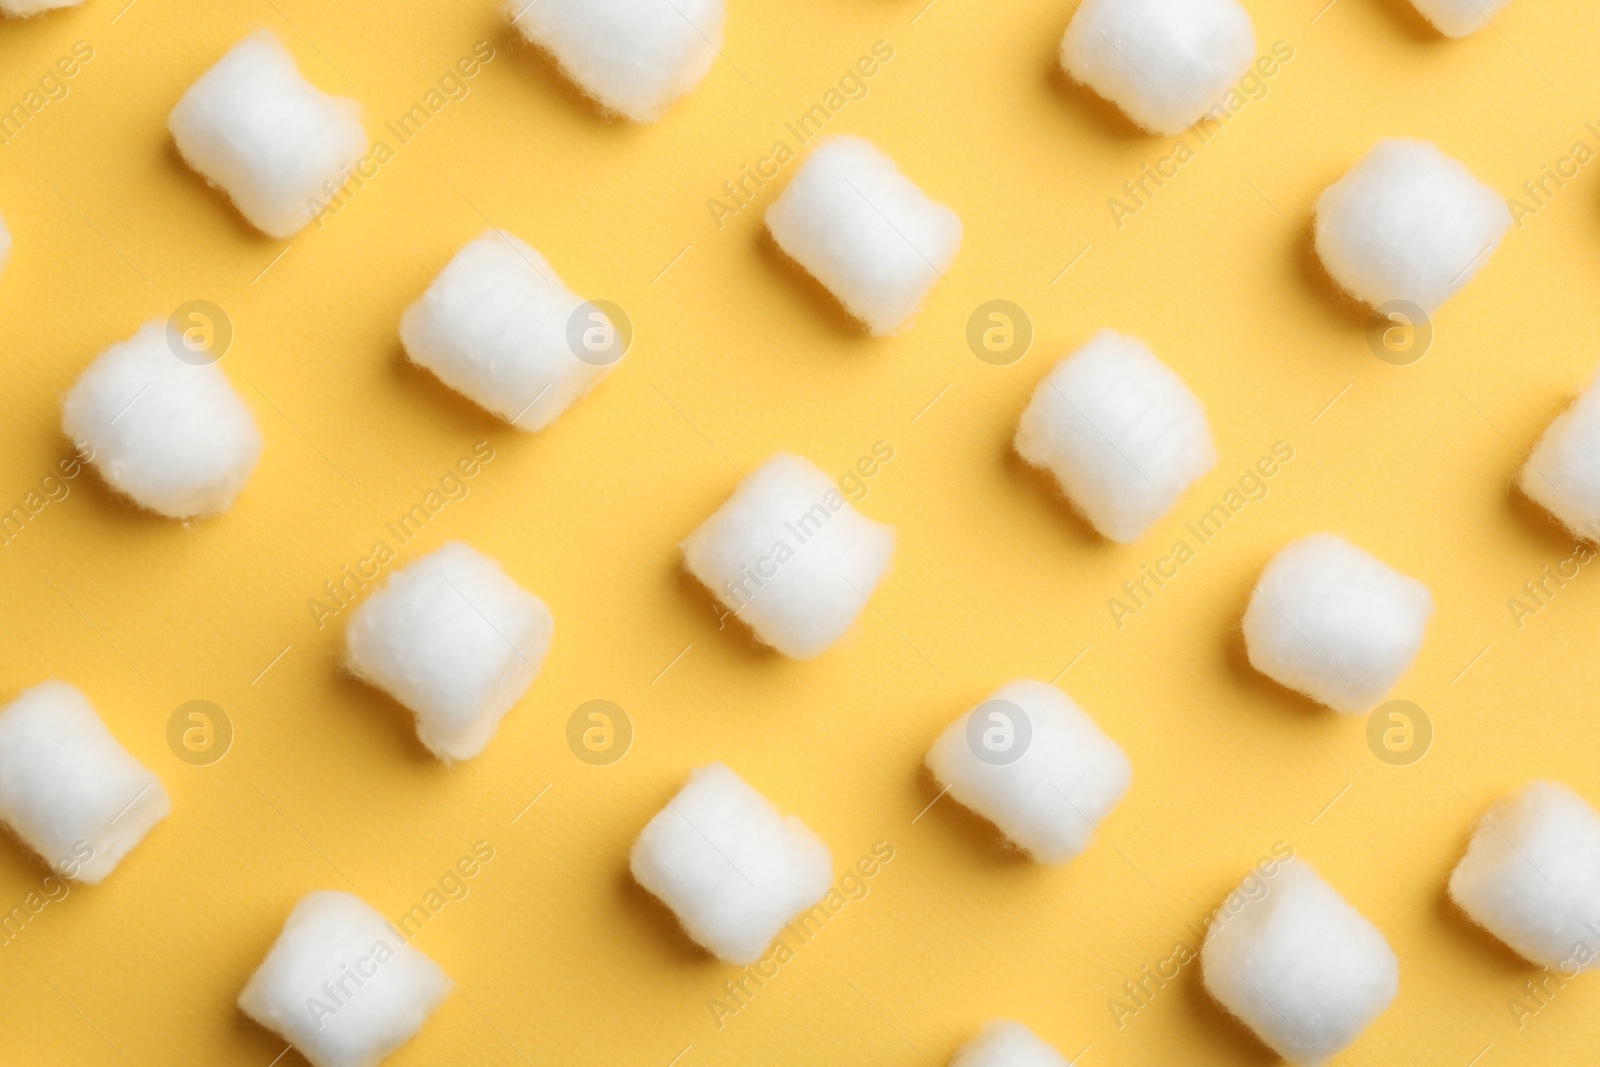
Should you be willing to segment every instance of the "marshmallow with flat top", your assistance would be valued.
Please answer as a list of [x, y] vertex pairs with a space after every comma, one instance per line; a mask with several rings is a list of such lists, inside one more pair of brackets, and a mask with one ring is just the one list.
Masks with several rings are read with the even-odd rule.
[[542, 255], [510, 233], [492, 229], [462, 247], [401, 319], [400, 334], [407, 356], [453, 389], [521, 430], [541, 430], [588, 392], [620, 361], [627, 341], [603, 311], [569, 291]]
[[1225, 94], [1247, 72], [1256, 44], [1248, 13], [1236, 0], [1084, 0], [1069, 24], [1060, 46], [1060, 65], [1073, 78], [1121, 108], [1135, 123], [1149, 131], [1175, 136], [1222, 106]]
[[488, 744], [505, 714], [520, 700], [537, 675], [552, 641], [553, 619], [543, 602], [517, 585], [496, 562], [463, 543], [450, 542], [399, 571], [354, 611], [347, 630], [348, 664], [353, 674], [385, 691], [414, 713], [419, 740], [436, 755], [445, 760], [473, 758]]
[[270, 950], [237, 999], [242, 1012], [289, 1042], [315, 1067], [373, 1067], [413, 1037], [452, 989], [448, 978], [430, 959], [406, 942], [388, 921], [357, 897], [345, 892], [320, 891], [307, 894], [295, 906]]
[[818, 903], [828, 892], [833, 878], [830, 849], [795, 816], [785, 816], [725, 765], [714, 763], [694, 771], [688, 783], [648, 823], [633, 845], [629, 867], [635, 879], [672, 910], [690, 937], [724, 962], [747, 965], [759, 959], [784, 925]]
[[751, 628], [758, 639], [790, 657], [804, 659], [818, 656], [848, 631], [887, 569], [894, 545], [893, 528], [862, 517], [829, 478], [802, 457], [779, 453], [739, 483], [732, 497], [682, 543], [687, 570]]
[[1412, 0], [1415, 7], [1433, 26], [1446, 36], [1453, 38], [1461, 38], [1492, 24], [1490, 19], [1508, 4], [1510, 0]]
[[960, 1049], [950, 1063], [950, 1067], [1070, 1067], [1069, 1063], [1051, 1046], [1039, 1038], [1023, 1024], [1004, 1020], [995, 1020], [988, 1023], [980, 1033]]
[[1250, 663], [1257, 670], [1339, 712], [1363, 713], [1372, 709], [1400, 679], [1417, 655], [1434, 604], [1425, 585], [1396, 571], [1363, 550], [1331, 534], [1321, 533], [1290, 543], [1273, 557], [1257, 582], [1242, 623]]
[[909, 325], [923, 300], [953, 261], [963, 235], [961, 222], [953, 210], [930, 199], [877, 148], [861, 137], [831, 136], [816, 147], [765, 215], [766, 224], [779, 247], [811, 274], [876, 335], [889, 335]]
[[293, 236], [315, 217], [324, 201], [339, 191], [367, 147], [356, 102], [322, 93], [302, 77], [292, 56], [270, 31], [260, 30], [242, 40], [189, 88], [169, 116], [169, 128], [183, 159], [212, 185], [220, 187], [255, 227], [278, 239]]
[[955, 800], [994, 823], [1010, 840], [1040, 863], [1061, 864], [1078, 855], [1088, 846], [1096, 828], [1127, 792], [1132, 770], [1121, 749], [1072, 700], [1054, 686], [1031, 680], [1018, 680], [1001, 687], [985, 701], [959, 717], [943, 731], [926, 756], [929, 769]]
[[548, 51], [572, 81], [606, 108], [642, 124], [657, 121], [673, 103], [693, 90], [713, 65], [723, 39], [724, 0], [505, 0], [502, 8], [524, 38]]
[[0, 712], [0, 819], [53, 869], [68, 878], [92, 884], [101, 882], [123, 858], [170, 810], [170, 801], [160, 781], [117, 742], [82, 692], [60, 681], [48, 681], [25, 691]]
[[1018, 427], [1013, 446], [1028, 463], [1050, 471], [1073, 505], [1104, 537], [1122, 543], [1133, 543], [1174, 506], [1182, 491], [1214, 466], [1216, 455], [1201, 404], [1180, 377], [1136, 339], [1105, 329], [1057, 364], [1038, 385]]
[[1593, 381], [1570, 407], [1550, 424], [1521, 471], [1518, 484], [1526, 495], [1549, 511], [1576, 536], [1589, 542], [1600, 542], [1600, 391]]
[[1209, 930], [1201, 952], [1203, 984], [1212, 997], [1254, 1031], [1272, 1050], [1293, 1063], [1324, 1065], [1329, 1058], [1352, 1042], [1392, 1001], [1398, 990], [1398, 960], [1380, 931], [1352, 907], [1305, 862], [1291, 858], [1263, 882], [1252, 874], [1234, 893]]
[[165, 322], [147, 322], [132, 339], [110, 346], [91, 363], [64, 398], [63, 430], [112, 487], [142, 506], [169, 517], [182, 519], [214, 514], [225, 510], [248, 480], [260, 455], [262, 440], [251, 415], [216, 362], [194, 362], [176, 354], [181, 345]]
[[1535, 781], [1499, 801], [1485, 814], [1473, 832], [1466, 853], [1450, 876], [1449, 894], [1468, 916], [1528, 960], [1568, 975], [1600, 963], [1600, 817], [1586, 801], [1559, 782]]
[[1353, 297], [1375, 308], [1393, 301], [1408, 301], [1430, 315], [1472, 277], [1488, 258], [1513, 220], [1506, 204], [1496, 191], [1478, 181], [1465, 167], [1430, 143], [1393, 137], [1377, 142], [1367, 155], [1318, 197], [1315, 215], [1315, 247], [1333, 280]]

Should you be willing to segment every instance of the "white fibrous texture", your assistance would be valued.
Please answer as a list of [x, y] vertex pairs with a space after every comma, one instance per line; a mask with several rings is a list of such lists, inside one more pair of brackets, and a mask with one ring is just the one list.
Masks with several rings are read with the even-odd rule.
[[463, 247], [401, 318], [400, 335], [408, 357], [455, 390], [521, 430], [541, 430], [586, 393], [622, 359], [624, 342], [606, 313], [569, 291], [549, 264], [537, 251], [510, 233], [491, 229]]
[[894, 529], [861, 516], [829, 478], [802, 457], [779, 453], [740, 482], [732, 497], [685, 540], [682, 546], [686, 568], [732, 612], [750, 626], [759, 640], [792, 658], [807, 659], [819, 655], [846, 634], [887, 569], [894, 545]]
[[523, 37], [549, 52], [572, 81], [606, 108], [642, 124], [657, 121], [673, 103], [693, 90], [713, 65], [722, 41], [725, 10], [723, 0], [505, 0], [502, 8]]
[[1416, 657], [1434, 604], [1425, 585], [1390, 568], [1371, 554], [1333, 535], [1322, 532], [1291, 543], [1274, 555], [1257, 582], [1242, 623], [1250, 664], [1265, 675], [1339, 712], [1369, 712], [1394, 686]]
[[1466, 914], [1528, 960], [1568, 975], [1593, 967], [1600, 958], [1600, 815], [1582, 798], [1560, 783], [1535, 781], [1499, 801], [1482, 817], [1449, 881], [1449, 893]]
[[954, 211], [930, 199], [870, 142], [855, 136], [833, 136], [819, 143], [765, 215], [766, 224], [779, 247], [811, 274], [876, 335], [889, 335], [909, 325], [926, 295], [949, 268], [961, 243], [962, 225]]
[[79, 5], [84, 0], [0, 0], [0, 12], [12, 17], [27, 17], [47, 11]]
[[24, 692], [0, 712], [0, 819], [57, 873], [85, 883], [100, 883], [147, 832], [170, 812], [170, 801], [160, 781], [117, 742], [81, 691], [60, 681], [47, 681]]
[[1461, 38], [1492, 24], [1491, 20], [1510, 0], [1411, 0], [1418, 11], [1444, 35], [1454, 38]]
[[1390, 1004], [1398, 990], [1398, 960], [1379, 930], [1352, 907], [1305, 862], [1292, 858], [1263, 881], [1252, 874], [1235, 892], [1242, 906], [1218, 918], [1209, 931], [1201, 953], [1204, 987], [1223, 1006], [1251, 1028], [1272, 1050], [1293, 1063], [1321, 1065], [1351, 1042]]
[[240, 1010], [289, 1042], [315, 1067], [373, 1067], [415, 1035], [452, 988], [447, 977], [430, 959], [408, 944], [383, 917], [358, 898], [346, 892], [320, 891], [307, 894], [295, 905], [275, 943], [238, 998]]
[[302, 77], [291, 55], [271, 32], [263, 30], [246, 37], [189, 88], [169, 116], [169, 128], [185, 161], [212, 184], [221, 188], [254, 226], [273, 237], [286, 238], [298, 232], [320, 212], [322, 204], [339, 192], [365, 149], [365, 137], [356, 102], [322, 93]]
[[1121, 108], [1140, 128], [1174, 136], [1221, 107], [1225, 93], [1244, 75], [1254, 55], [1255, 41], [1249, 14], [1236, 0], [1084, 0], [1069, 24], [1060, 46], [1060, 65], [1073, 78]]
[[1089, 845], [1097, 825], [1128, 791], [1132, 769], [1120, 748], [1072, 700], [1054, 686], [1031, 680], [1018, 680], [1001, 687], [977, 707], [960, 716], [943, 731], [927, 755], [928, 768], [955, 800], [992, 822], [1015, 844], [1041, 863], [1060, 864], [1078, 855]]
[[948, 1067], [1070, 1067], [1069, 1063], [1051, 1046], [1039, 1038], [1027, 1027], [1019, 1023], [1005, 1020], [995, 1020], [988, 1023], [980, 1033], [960, 1049]]
[[1025, 461], [1051, 472], [1072, 504], [1105, 538], [1122, 543], [1134, 542], [1171, 509], [1184, 490], [1213, 467], [1216, 455], [1201, 404], [1179, 376], [1157, 358], [1139, 340], [1104, 329], [1082, 347], [1056, 365], [1037, 386], [1016, 432], [1014, 446]]
[[195, 364], [177, 356], [167, 324], [158, 321], [145, 324], [132, 339], [110, 346], [91, 363], [64, 398], [63, 429], [111, 486], [149, 510], [180, 520], [224, 511], [250, 477], [261, 452], [262, 440], [251, 415], [216, 362]]
[[418, 737], [430, 751], [445, 760], [474, 758], [487, 745], [505, 714], [520, 700], [537, 675], [552, 641], [553, 619], [543, 602], [517, 585], [496, 562], [463, 543], [450, 542], [399, 571], [355, 610], [347, 628], [348, 665], [354, 674], [388, 693], [414, 713]]
[[1377, 309], [1393, 301], [1409, 302], [1431, 315], [1481, 268], [1513, 220], [1507, 205], [1497, 192], [1480, 182], [1461, 164], [1430, 143], [1408, 139], [1384, 139], [1375, 144], [1365, 157], [1319, 196], [1315, 209], [1315, 247], [1333, 280], [1350, 295]]
[[649, 822], [634, 843], [629, 866], [635, 879], [670, 908], [690, 937], [722, 961], [746, 965], [759, 959], [785, 925], [819, 902], [831, 887], [832, 867], [830, 849], [795, 816], [785, 816], [725, 765], [715, 763], [696, 770], [686, 785]]
[[1600, 541], [1600, 390], [1592, 383], [1570, 408], [1551, 423], [1521, 471], [1518, 485], [1528, 497], [1545, 508], [1578, 537], [1591, 542]]

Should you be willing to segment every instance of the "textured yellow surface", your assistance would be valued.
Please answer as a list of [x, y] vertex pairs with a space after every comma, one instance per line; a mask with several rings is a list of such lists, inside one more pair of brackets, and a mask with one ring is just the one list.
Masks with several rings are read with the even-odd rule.
[[[1438, 315], [1433, 350], [1411, 367], [1374, 359], [1362, 315], [1339, 302], [1305, 242], [1314, 196], [1384, 134], [1430, 138], [1508, 197], [1600, 132], [1593, 10], [1579, 1], [1514, 0], [1492, 29], [1449, 43], [1396, 0], [1250, 1], [1260, 52], [1282, 40], [1294, 54], [1207, 144], [1145, 136], [1055, 69], [1068, 3], [980, 4], [965, 0], [729, 4], [725, 51], [697, 92], [648, 129], [603, 120], [484, 3], [90, 0], [80, 8], [0, 25], [0, 103], [18, 102], [81, 40], [94, 56], [0, 150], [0, 206], [17, 242], [1, 280], [0, 505], [20, 503], [70, 451], [59, 430], [59, 397], [97, 351], [193, 298], [225, 307], [238, 334], [224, 364], [267, 439], [252, 483], [225, 516], [183, 526], [134, 511], [85, 474], [0, 547], [0, 692], [56, 675], [85, 689], [123, 743], [166, 780], [174, 811], [105, 883], [47, 903], [0, 948], [0, 1062], [264, 1065], [284, 1044], [237, 1013], [233, 1000], [296, 900], [311, 888], [351, 888], [389, 917], [438, 903], [414, 939], [459, 988], [394, 1064], [940, 1064], [989, 1017], [1013, 1016], [1086, 1065], [1260, 1063], [1270, 1055], [1205, 996], [1193, 963], [1162, 986], [1149, 978], [1279, 841], [1310, 861], [1386, 934], [1402, 962], [1399, 996], [1341, 1063], [1575, 1063], [1597, 1037], [1600, 982], [1578, 980], [1534, 1002], [1523, 985], [1542, 976], [1451, 911], [1443, 887], [1478, 810], [1525, 778], [1554, 776], [1597, 801], [1600, 582], [1587, 568], [1519, 621], [1507, 601], [1573, 552], [1569, 537], [1508, 488], [1525, 452], [1594, 368], [1600, 324], [1600, 167], [1585, 167], [1509, 234], [1483, 271]], [[548, 602], [558, 621], [547, 669], [480, 759], [446, 768], [422, 751], [401, 708], [341, 673], [343, 611], [317, 623], [307, 601], [384, 539], [404, 563], [451, 537], [472, 541]], [[869, 340], [764, 238], [759, 215], [794, 165], [718, 227], [706, 201], [757, 161], [879, 41], [894, 53], [827, 127], [866, 135], [965, 221], [965, 245], [909, 333]], [[626, 874], [630, 840], [693, 766], [719, 758], [829, 841], [840, 873], [884, 841], [894, 854], [821, 931], [735, 1005], [723, 985], [740, 974], [698, 952]], [[894, 449], [859, 506], [900, 533], [893, 568], [852, 634], [816, 663], [787, 662], [759, 649], [679, 570], [676, 544], [764, 457], [785, 448], [841, 473], [881, 440]], [[513, 433], [402, 360], [396, 320], [455, 249], [493, 222], [540, 248], [575, 290], [628, 308], [638, 335], [621, 370], [542, 435]], [[1317, 528], [1339, 531], [1430, 586], [1439, 607], [1416, 665], [1395, 693], [1425, 708], [1436, 735], [1420, 763], [1392, 767], [1368, 749], [1364, 721], [1321, 712], [1247, 669], [1237, 627], [1254, 577], [1276, 546]], [[1142, 335], [1204, 399], [1222, 459], [1140, 545], [1100, 542], [1007, 447], [1018, 413], [1049, 363], [1103, 325]], [[320, 87], [356, 98], [393, 154], [336, 212], [287, 243], [263, 239], [177, 159], [164, 120], [183, 89], [250, 28], [273, 28]], [[1054, 677], [1126, 748], [1134, 786], [1087, 854], [1057, 870], [1008, 856], [982, 822], [935, 796], [920, 759], [940, 727], [1003, 680]], [[1115, 623], [1107, 605], [1279, 441], [1294, 457], [1138, 612]], [[1027, 357], [1005, 368], [979, 362], [963, 339], [972, 309], [994, 298], [1025, 307], [1037, 334]], [[624, 707], [636, 736], [620, 763], [590, 767], [567, 748], [567, 717], [591, 698]], [[219, 763], [191, 767], [167, 748], [168, 716], [194, 698], [222, 706], [236, 735]], [[482, 441], [494, 457], [409, 545], [385, 530]], [[406, 144], [384, 129], [482, 41], [494, 58]], [[1180, 141], [1191, 157], [1119, 227], [1106, 203]], [[45, 870], [8, 839], [0, 849], [0, 909], [40, 892]], [[494, 850], [457, 901], [427, 894], [481, 841]]]

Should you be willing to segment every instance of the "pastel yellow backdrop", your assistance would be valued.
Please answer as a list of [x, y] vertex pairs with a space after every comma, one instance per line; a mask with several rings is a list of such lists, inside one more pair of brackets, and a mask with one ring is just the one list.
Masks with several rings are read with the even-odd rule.
[[[1430, 138], [1507, 196], [1598, 133], [1600, 82], [1586, 5], [1514, 0], [1493, 28], [1460, 43], [1437, 38], [1400, 1], [1249, 0], [1260, 52], [1283, 40], [1294, 58], [1120, 228], [1106, 203], [1177, 143], [1140, 134], [1054, 67], [1071, 4], [902, 0], [730, 3], [724, 54], [694, 94], [647, 129], [603, 120], [486, 3], [91, 0], [78, 9], [0, 23], [0, 101], [9, 107], [82, 40], [94, 58], [0, 150], [0, 206], [16, 240], [0, 286], [7, 386], [0, 394], [0, 504], [19, 503], [70, 450], [59, 430], [59, 397], [96, 352], [191, 298], [225, 307], [237, 336], [224, 364], [267, 439], [259, 470], [228, 514], [186, 526], [138, 513], [83, 476], [1, 548], [0, 691], [59, 676], [85, 689], [121, 740], [167, 782], [174, 811], [105, 883], [49, 904], [0, 950], [5, 1063], [269, 1064], [284, 1043], [239, 1015], [233, 999], [303, 892], [350, 887], [392, 919], [419, 903], [478, 841], [495, 855], [415, 936], [459, 988], [394, 1064], [941, 1063], [989, 1017], [1014, 1016], [1087, 1065], [1265, 1063], [1269, 1053], [1204, 996], [1195, 964], [1130, 1006], [1122, 984], [1161, 964], [1278, 841], [1309, 860], [1388, 936], [1402, 963], [1399, 999], [1340, 1060], [1352, 1064], [1569, 1062], [1594, 1046], [1600, 982], [1574, 981], [1519, 1024], [1507, 1004], [1540, 974], [1452, 913], [1443, 888], [1479, 808], [1527, 778], [1549, 775], [1597, 800], [1600, 581], [1585, 570], [1519, 626], [1506, 602], [1572, 552], [1570, 538], [1509, 489], [1524, 453], [1594, 368], [1600, 318], [1600, 167], [1586, 168], [1517, 229], [1440, 316], [1427, 357], [1402, 368], [1373, 357], [1363, 316], [1338, 300], [1305, 243], [1314, 197], [1382, 135]], [[341, 673], [342, 613], [318, 627], [306, 602], [384, 537], [407, 563], [448, 538], [472, 541], [548, 602], [558, 623], [547, 669], [480, 759], [446, 768], [420, 749], [400, 708]], [[626, 874], [631, 839], [695, 765], [722, 759], [830, 842], [840, 872], [887, 841], [893, 862], [720, 1027], [709, 1003], [737, 973], [698, 952]], [[795, 164], [719, 228], [706, 202], [751, 165], [880, 40], [894, 55], [828, 124], [873, 140], [965, 222], [964, 247], [910, 332], [869, 340], [765, 238], [759, 216]], [[815, 663], [787, 662], [759, 649], [680, 572], [676, 545], [762, 459], [784, 448], [840, 473], [882, 440], [895, 451], [858, 506], [899, 531], [894, 566], [851, 636]], [[540, 436], [513, 433], [403, 362], [396, 320], [456, 248], [492, 223], [530, 240], [577, 291], [625, 306], [638, 334], [617, 374]], [[1253, 578], [1279, 544], [1317, 529], [1338, 530], [1431, 587], [1439, 608], [1400, 696], [1426, 709], [1436, 736], [1421, 762], [1395, 767], [1374, 757], [1363, 720], [1326, 714], [1247, 669], [1237, 627]], [[1020, 408], [1050, 363], [1103, 325], [1142, 335], [1204, 399], [1222, 459], [1140, 545], [1103, 543], [1007, 447]], [[275, 30], [317, 85], [363, 103], [369, 132], [395, 151], [337, 212], [287, 243], [259, 236], [176, 158], [164, 120], [185, 87], [248, 30]], [[1088, 853], [1058, 870], [1015, 859], [976, 818], [937, 796], [919, 764], [937, 730], [1003, 680], [1056, 678], [1129, 752], [1135, 784]], [[1279, 440], [1295, 457], [1138, 614], [1114, 622], [1107, 604]], [[1005, 368], [980, 362], [964, 341], [969, 314], [991, 298], [1024, 306], [1037, 333], [1028, 356]], [[579, 762], [565, 741], [572, 710], [599, 697], [624, 707], [637, 733], [626, 758], [605, 768]], [[225, 708], [236, 737], [220, 763], [188, 766], [166, 744], [168, 716], [192, 698]], [[405, 547], [384, 531], [481, 440], [495, 458]], [[495, 58], [403, 146], [386, 130], [481, 41]], [[0, 851], [0, 910], [39, 890], [45, 871], [9, 840]]]

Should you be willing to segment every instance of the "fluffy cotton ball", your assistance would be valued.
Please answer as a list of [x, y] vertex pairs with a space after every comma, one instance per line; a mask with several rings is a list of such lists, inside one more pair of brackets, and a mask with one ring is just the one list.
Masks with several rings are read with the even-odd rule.
[[305, 895], [290, 913], [277, 940], [238, 998], [242, 1012], [291, 1043], [314, 1067], [372, 1067], [415, 1035], [452, 988], [447, 977], [430, 959], [408, 944], [382, 916], [352, 894], [321, 890]]
[[224, 511], [247, 481], [259, 457], [262, 442], [251, 415], [215, 362], [196, 365], [176, 356], [165, 322], [155, 321], [144, 325], [132, 339], [108, 347], [83, 373], [64, 398], [63, 430], [91, 460], [107, 483], [142, 506], [172, 518], [190, 518]]
[[963, 234], [960, 220], [951, 209], [930, 199], [870, 142], [854, 136], [834, 136], [819, 144], [764, 216], [775, 243], [816, 278], [875, 335], [890, 335], [909, 324], [924, 298], [952, 263]]
[[895, 544], [892, 527], [869, 520], [857, 512], [828, 477], [801, 457], [778, 453], [740, 483], [733, 496], [682, 543], [686, 568], [729, 609], [751, 626], [758, 639], [790, 657], [805, 659], [820, 655], [849, 629], [886, 570]]
[[1465, 167], [1430, 143], [1407, 139], [1380, 140], [1361, 161], [1321, 194], [1316, 205], [1315, 248], [1334, 280], [1351, 295], [1375, 308], [1395, 300], [1409, 301], [1431, 314], [1475, 274], [1498, 243], [1513, 219], [1499, 193], [1477, 181]]
[[1442, 33], [1453, 38], [1464, 37], [1490, 24], [1491, 18], [1505, 6], [1510, 0], [1412, 0], [1417, 10]]
[[1274, 1052], [1297, 1064], [1322, 1064], [1356, 1038], [1392, 1001], [1398, 990], [1398, 961], [1381, 933], [1303, 861], [1291, 858], [1264, 881], [1251, 874], [1233, 894], [1239, 908], [1219, 916], [1208, 932], [1201, 954], [1204, 987], [1220, 1004], [1250, 1027]]
[[169, 128], [184, 159], [209, 182], [223, 189], [253, 226], [279, 239], [292, 236], [312, 220], [332, 189], [340, 188], [366, 148], [357, 103], [322, 93], [301, 76], [293, 58], [272, 33], [263, 29], [245, 38], [189, 88], [169, 116]]
[[1548, 510], [1577, 536], [1589, 541], [1600, 541], [1600, 391], [1592, 382], [1572, 406], [1551, 423], [1522, 470], [1518, 484], [1527, 496]]
[[634, 843], [629, 864], [634, 878], [672, 910], [690, 937], [724, 962], [747, 965], [758, 960], [784, 925], [822, 899], [831, 886], [832, 868], [830, 849], [795, 816], [784, 816], [729, 768], [716, 762], [696, 770], [681, 791], [648, 823]]
[[988, 1023], [980, 1033], [960, 1049], [950, 1063], [950, 1067], [1071, 1067], [1057, 1051], [1022, 1024], [1004, 1020], [995, 1020]]
[[1466, 853], [1451, 875], [1449, 887], [1452, 898], [1474, 920], [1526, 958], [1569, 975], [1600, 963], [1600, 817], [1587, 802], [1560, 783], [1535, 781], [1500, 801], [1487, 812], [1474, 831]]
[[1220, 106], [1227, 90], [1243, 76], [1254, 54], [1255, 41], [1248, 13], [1236, 0], [1084, 0], [1069, 24], [1060, 46], [1060, 64], [1071, 77], [1120, 107], [1137, 125], [1154, 132], [1177, 135]]
[[605, 107], [641, 123], [657, 121], [674, 101], [690, 92], [709, 71], [722, 43], [724, 0], [506, 0], [502, 7], [525, 38], [552, 53], [567, 76]]
[[170, 812], [170, 801], [160, 781], [121, 746], [107, 729], [87, 699], [73, 686], [49, 680], [22, 693], [0, 713], [0, 819], [58, 873], [86, 883], [100, 883], [149, 830]]
[[1071, 699], [1050, 684], [1020, 679], [1004, 686], [945, 728], [926, 756], [929, 769], [955, 800], [993, 822], [1007, 837], [1041, 863], [1056, 864], [1070, 860], [1087, 848], [1096, 826], [1120, 801], [1130, 782], [1131, 768], [1123, 752]]
[[465, 544], [452, 541], [398, 572], [352, 614], [347, 631], [348, 663], [352, 673], [387, 692], [415, 714], [419, 740], [441, 759], [468, 759], [482, 752], [502, 719], [532, 684], [550, 646], [554, 622], [544, 603], [518, 586], [497, 563]]
[[13, 17], [27, 17], [47, 11], [80, 5], [84, 0], [0, 0], [0, 12]]
[[490, 230], [463, 247], [401, 319], [400, 335], [409, 358], [476, 403], [525, 431], [541, 430], [586, 393], [621, 360], [625, 340], [606, 314], [569, 291], [545, 259], [523, 241], [504, 231]]
[[1182, 380], [1138, 340], [1104, 329], [1081, 348], [1057, 364], [1037, 386], [1015, 436], [1015, 449], [1027, 462], [1050, 471], [1073, 504], [1104, 537], [1131, 544], [1172, 507], [1185, 488], [1212, 468], [1217, 457], [1201, 406]]
[[1434, 603], [1426, 587], [1337, 536], [1314, 534], [1285, 546], [1271, 560], [1258, 581], [1242, 622], [1250, 664], [1272, 679], [1342, 713], [1364, 713], [1376, 705], [1408, 669], [1418, 650]]

